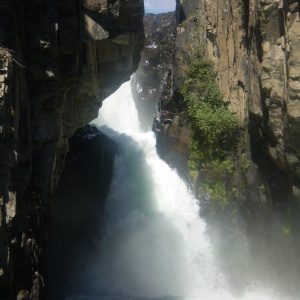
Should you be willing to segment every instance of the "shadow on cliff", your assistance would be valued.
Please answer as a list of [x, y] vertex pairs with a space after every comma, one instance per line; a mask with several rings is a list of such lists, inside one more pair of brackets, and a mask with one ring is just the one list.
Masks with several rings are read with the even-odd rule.
[[49, 299], [61, 299], [67, 294], [79, 292], [79, 287], [74, 285], [73, 279], [79, 274], [87, 273], [93, 262], [93, 257], [97, 255], [98, 245], [98, 241], [94, 238], [100, 235], [99, 230], [101, 227], [105, 198], [107, 194], [112, 176], [114, 157], [116, 150], [116, 144], [95, 128], [88, 125], [78, 131], [70, 141], [71, 151], [67, 154], [65, 169], [60, 179], [55, 199], [55, 206], [53, 212], [53, 219], [49, 243], [48, 252], [49, 288]]

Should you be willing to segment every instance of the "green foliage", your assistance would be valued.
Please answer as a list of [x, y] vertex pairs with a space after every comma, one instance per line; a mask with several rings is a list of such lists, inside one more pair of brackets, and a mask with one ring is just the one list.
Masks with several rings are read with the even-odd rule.
[[251, 163], [245, 156], [245, 154], [242, 154], [241, 157], [241, 169], [243, 174], [245, 174], [247, 172], [251, 165]]
[[246, 12], [244, 0], [240, 0], [242, 1], [240, 2], [238, 11], [241, 16], [244, 16]]
[[264, 193], [265, 195], [267, 191], [267, 188], [265, 184], [260, 184], [262, 185], [258, 186], [258, 189]]
[[206, 164], [201, 171], [205, 184], [205, 192], [211, 197], [211, 202], [214, 206], [213, 208], [214, 212], [221, 210], [223, 211], [228, 205], [230, 200], [235, 196], [236, 190], [234, 187], [233, 176], [235, 168], [234, 163], [229, 160], [225, 160], [221, 161], [218, 159], [214, 159]]
[[201, 199], [205, 194], [209, 196], [210, 200], [208, 204], [204, 209], [210, 217], [216, 215], [220, 212], [222, 212], [230, 206], [230, 199], [237, 197], [237, 192], [235, 187], [234, 178], [235, 164], [228, 159], [221, 160], [219, 157], [211, 158], [210, 154], [205, 153], [208, 150], [202, 147], [200, 148], [198, 143], [192, 138], [190, 157], [188, 161], [188, 165], [191, 179], [194, 185], [198, 186], [198, 198]]
[[217, 212], [218, 208], [218, 205], [223, 211], [228, 204], [228, 194], [225, 187], [219, 182], [217, 182], [213, 184], [206, 184], [205, 187], [205, 192], [207, 192], [213, 200], [212, 202], [214, 205], [214, 209], [210, 212], [214, 214]]
[[[181, 89], [182, 94], [186, 103], [187, 113], [191, 122], [193, 133], [190, 146], [190, 155], [188, 163], [191, 179], [198, 188], [201, 195], [207, 194], [210, 200], [207, 209], [210, 216], [217, 214], [218, 211], [226, 209], [230, 206], [230, 199], [236, 198], [237, 192], [234, 182], [235, 163], [228, 159], [235, 149], [236, 144], [239, 131], [239, 123], [237, 119], [230, 111], [227, 104], [223, 102], [223, 97], [218, 86], [215, 79], [216, 75], [213, 62], [203, 58], [197, 58], [186, 70], [187, 79]], [[248, 167], [245, 162], [245, 169]]]
[[198, 14], [196, 13], [194, 14], [193, 14], [184, 20], [183, 19], [182, 23], [178, 24], [178, 27], [185, 27], [183, 28], [188, 27], [186, 26], [190, 23], [194, 23], [197, 27], [198, 25]]
[[184, 97], [187, 107], [187, 111], [194, 130], [194, 137], [202, 146], [208, 150], [209, 156], [213, 157], [222, 155], [231, 148], [237, 134], [239, 127], [238, 119], [229, 111], [227, 106], [223, 101], [222, 95], [215, 80], [216, 74], [213, 68], [213, 64], [210, 60], [204, 59], [196, 59], [189, 67], [186, 73], [188, 78], [181, 90], [181, 92]]
[[282, 225], [282, 229], [285, 235], [288, 236], [290, 235], [291, 231], [290, 226], [288, 225]]

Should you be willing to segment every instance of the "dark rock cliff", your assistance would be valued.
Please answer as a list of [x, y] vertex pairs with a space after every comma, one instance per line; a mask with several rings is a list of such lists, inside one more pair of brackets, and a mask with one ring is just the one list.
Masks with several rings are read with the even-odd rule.
[[27, 299], [31, 291], [31, 299], [44, 299], [47, 285], [45, 261], [49, 222], [52, 208], [51, 196], [64, 165], [64, 157], [69, 148], [68, 140], [76, 130], [96, 117], [102, 100], [116, 90], [120, 84], [129, 79], [130, 75], [137, 69], [143, 42], [143, 0], [100, 0], [57, 1], [35, 0], [29, 1], [15, 0], [13, 1], [0, 1], [0, 45], [11, 50], [12, 58], [0, 57], [0, 187], [1, 194], [0, 261], [0, 299]]

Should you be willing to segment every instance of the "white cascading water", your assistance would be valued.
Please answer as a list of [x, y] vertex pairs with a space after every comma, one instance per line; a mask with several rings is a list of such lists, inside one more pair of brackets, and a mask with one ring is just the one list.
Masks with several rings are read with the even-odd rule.
[[[226, 290], [226, 286], [218, 269], [214, 263], [213, 252], [208, 238], [206, 234], [206, 224], [199, 216], [199, 205], [185, 184], [174, 170], [158, 157], [155, 147], [155, 136], [152, 132], [142, 133], [139, 129], [138, 115], [132, 98], [130, 81], [121, 86], [117, 92], [104, 101], [103, 106], [100, 110], [98, 118], [91, 123], [99, 127], [118, 144], [118, 152], [115, 159], [114, 168], [114, 174], [106, 206], [105, 234], [101, 241], [102, 253], [99, 253], [98, 267], [100, 271], [99, 285], [105, 294], [135, 297], [157, 298], [170, 295], [184, 299], [211, 300], [221, 300], [236, 299]], [[248, 291], [239, 299], [260, 300], [277, 299], [273, 294], [261, 291]]]

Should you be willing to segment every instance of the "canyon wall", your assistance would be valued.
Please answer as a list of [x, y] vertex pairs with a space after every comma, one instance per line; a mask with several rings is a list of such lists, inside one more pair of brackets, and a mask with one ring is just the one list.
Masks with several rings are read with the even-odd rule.
[[10, 50], [9, 55], [0, 57], [0, 188], [1, 195], [0, 260], [0, 298], [4, 300], [9, 299], [45, 299], [47, 284], [45, 262], [48, 234], [52, 208], [52, 193], [56, 186], [64, 165], [64, 157], [69, 148], [68, 141], [77, 129], [95, 118], [103, 100], [117, 89], [137, 69], [143, 44], [143, 18], [144, 8], [142, 0], [99, 0], [57, 1], [35, 0], [29, 1], [0, 1], [0, 45]]
[[[172, 95], [162, 108], [172, 116], [172, 122], [162, 125], [159, 134], [161, 139], [169, 139], [170, 143], [166, 144], [162, 153], [166, 159], [175, 152], [182, 156], [181, 161], [189, 158], [191, 125], [187, 116], [185, 102], [180, 91], [187, 77], [187, 67], [200, 56], [213, 60], [216, 73], [216, 79], [224, 100], [233, 114], [238, 118], [240, 125], [240, 136], [234, 155], [228, 158], [235, 164], [233, 178], [235, 194], [233, 208], [222, 214], [214, 216], [214, 225], [209, 224], [214, 242], [219, 243], [218, 248], [230, 253], [223, 267], [233, 270], [233, 264], [240, 263], [249, 273], [260, 274], [261, 280], [265, 280], [267, 268], [273, 275], [274, 285], [282, 286], [291, 293], [296, 293], [300, 262], [297, 253], [299, 249], [299, 196], [300, 180], [299, 176], [300, 150], [299, 145], [300, 123], [299, 78], [300, 74], [299, 39], [300, 29], [298, 0], [234, 0], [230, 1], [212, 0], [177, 0], [177, 34], [172, 75]], [[239, 254], [248, 251], [256, 258], [256, 266], [250, 266], [240, 260]], [[236, 283], [248, 280], [244, 272], [237, 272], [232, 278]], [[215, 235], [218, 231], [227, 236], [229, 243], [219, 241]], [[209, 201], [204, 195], [200, 201], [204, 207]], [[218, 230], [214, 231], [214, 226], [219, 226]]]
[[299, 45], [299, 1], [293, 1], [216, 1], [182, 1], [177, 3], [178, 26], [177, 31], [177, 51], [175, 59], [174, 80], [175, 88], [180, 88], [185, 77], [183, 66], [190, 63], [194, 58], [196, 48], [214, 62], [217, 73], [217, 81], [224, 97], [224, 102], [228, 103], [231, 111], [237, 116], [243, 126], [249, 133], [249, 141], [245, 143], [251, 146], [252, 159], [258, 164], [256, 154], [265, 158], [270, 168], [282, 175], [281, 182], [276, 182], [276, 175], [267, 178], [273, 202], [284, 202], [294, 197], [298, 197], [299, 179], [299, 148], [297, 136], [299, 132], [299, 91], [298, 87], [300, 58], [298, 49]]
[[[187, 68], [199, 56], [208, 58], [214, 62], [217, 83], [230, 110], [240, 121], [240, 131], [236, 151], [230, 159], [234, 164], [233, 182], [237, 195], [226, 213], [217, 215], [208, 226], [213, 242], [218, 246], [221, 266], [229, 270], [234, 292], [254, 276], [262, 282], [268, 280], [293, 294], [297, 293], [300, 264], [298, 252], [300, 246], [299, 229], [300, 181], [300, 146], [298, 136], [300, 132], [300, 59], [298, 51], [300, 44], [299, 0], [177, 0], [176, 16], [177, 22], [177, 34], [174, 42], [173, 14], [146, 17], [146, 35], [150, 38], [142, 55], [142, 64], [134, 81], [136, 102], [156, 112], [156, 97], [162, 92], [158, 115], [154, 122], [158, 151], [166, 161], [187, 174], [190, 151], [191, 124], [186, 112], [186, 106], [180, 90], [187, 78]], [[69, 149], [69, 139], [77, 129], [95, 118], [103, 100], [114, 91], [137, 69], [143, 42], [143, 0], [81, 0], [75, 1], [16, 0], [0, 2], [0, 44], [11, 51], [8, 56], [0, 56], [0, 164], [1, 220], [0, 235], [0, 299], [45, 299], [47, 287], [45, 261], [50, 220], [53, 207], [53, 193], [64, 168], [65, 156]], [[70, 158], [70, 165], [66, 172], [76, 172], [76, 155]], [[255, 257], [255, 263], [249, 264], [241, 253]], [[199, 199], [204, 207], [209, 203], [209, 196]], [[148, 129], [151, 119], [144, 122], [144, 130]], [[73, 183], [66, 177], [66, 183], [72, 189]], [[74, 205], [83, 205], [79, 196]], [[174, 44], [173, 67], [170, 61]], [[66, 198], [62, 189], [58, 198]], [[96, 133], [96, 142], [103, 137]], [[86, 153], [79, 144], [79, 153]], [[89, 182], [94, 188], [99, 182]], [[111, 163], [112, 159], [108, 154], [107, 162]], [[157, 39], [166, 39], [158, 44]], [[79, 193], [86, 193], [84, 187]], [[77, 241], [74, 235], [74, 246]]]

